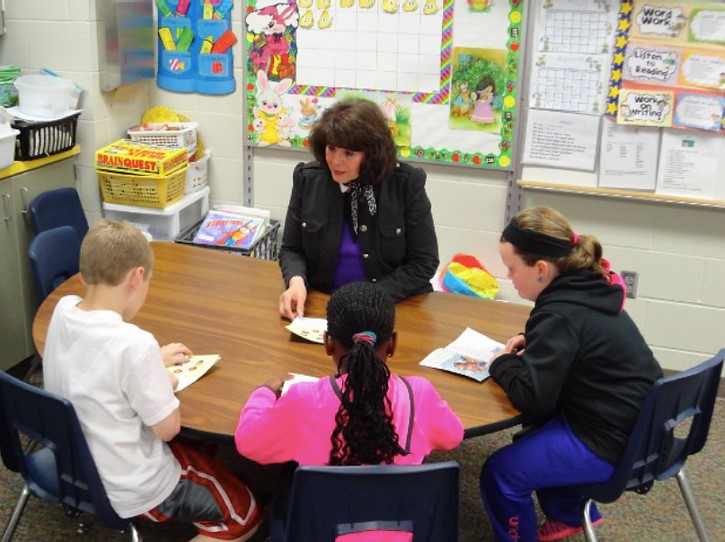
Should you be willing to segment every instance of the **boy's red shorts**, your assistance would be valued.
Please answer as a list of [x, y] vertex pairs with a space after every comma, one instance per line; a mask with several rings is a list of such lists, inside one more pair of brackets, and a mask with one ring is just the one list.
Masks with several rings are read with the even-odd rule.
[[212, 457], [186, 443], [173, 441], [168, 443], [182, 470], [180, 481], [170, 496], [158, 506], [138, 517], [156, 522], [177, 521], [193, 523], [199, 534], [222, 540], [231, 540], [245, 536], [251, 536], [257, 529], [261, 521], [261, 512], [252, 493], [227, 467]]

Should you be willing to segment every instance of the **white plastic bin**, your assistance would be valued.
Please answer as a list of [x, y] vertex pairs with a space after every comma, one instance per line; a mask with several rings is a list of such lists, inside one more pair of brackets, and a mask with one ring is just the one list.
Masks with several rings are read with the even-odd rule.
[[16, 137], [20, 133], [18, 130], [12, 129], [0, 136], [0, 170], [5, 169], [12, 165], [14, 161]]
[[208, 180], [208, 166], [211, 153], [210, 149], [205, 149], [203, 157], [198, 160], [193, 162], [189, 162], [186, 179], [185, 192], [187, 194], [198, 191], [207, 186]]
[[74, 89], [74, 83], [69, 79], [47, 75], [27, 75], [18, 78], [14, 83], [18, 91], [20, 112], [35, 117], [53, 119], [59, 118], [70, 110], [69, 106]]
[[209, 188], [205, 187], [164, 208], [156, 208], [107, 203], [103, 203], [104, 216], [109, 219], [118, 221], [123, 220], [130, 222], [143, 231], [151, 235], [154, 240], [173, 240], [181, 231], [190, 227], [206, 215], [208, 208]]

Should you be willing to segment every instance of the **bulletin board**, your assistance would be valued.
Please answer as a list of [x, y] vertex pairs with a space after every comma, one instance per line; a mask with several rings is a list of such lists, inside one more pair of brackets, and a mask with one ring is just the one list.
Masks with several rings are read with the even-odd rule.
[[725, 206], [725, 18], [725, 4], [717, 1], [637, 0], [544, 0], [529, 17], [532, 26], [531, 61], [528, 67], [528, 108], [520, 113], [526, 119], [520, 155], [522, 163], [522, 187], [569, 191], [663, 201]]
[[515, 162], [514, 127], [517, 119], [519, 60], [522, 50], [523, 0], [289, 0], [248, 0], [245, 18], [246, 42], [247, 143], [251, 145], [305, 148], [310, 128], [323, 109], [344, 97], [364, 97], [377, 102], [387, 119], [401, 158], [512, 171]]

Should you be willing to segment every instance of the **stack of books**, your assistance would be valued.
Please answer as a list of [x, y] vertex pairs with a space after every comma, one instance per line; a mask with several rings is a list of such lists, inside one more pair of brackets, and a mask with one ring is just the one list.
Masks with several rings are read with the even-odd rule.
[[265, 233], [269, 226], [269, 211], [253, 208], [238, 206], [221, 206], [209, 211], [199, 227], [193, 241], [194, 243], [229, 247], [245, 249], [251, 249], [254, 245]]

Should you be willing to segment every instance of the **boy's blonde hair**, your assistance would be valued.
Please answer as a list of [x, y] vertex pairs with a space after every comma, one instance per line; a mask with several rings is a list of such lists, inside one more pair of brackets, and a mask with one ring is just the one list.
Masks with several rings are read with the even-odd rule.
[[87, 285], [104, 285], [117, 286], [131, 269], [142, 266], [148, 279], [153, 263], [153, 252], [150, 245], [139, 229], [125, 221], [118, 222], [102, 219], [89, 230], [82, 243], [80, 257], [80, 272]]

